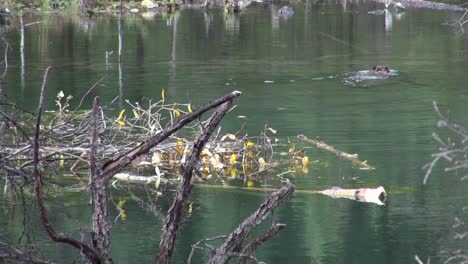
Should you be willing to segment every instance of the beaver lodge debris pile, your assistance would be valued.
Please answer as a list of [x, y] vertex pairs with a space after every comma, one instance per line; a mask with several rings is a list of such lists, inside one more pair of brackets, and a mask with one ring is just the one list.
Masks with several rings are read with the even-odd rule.
[[[102, 164], [121, 156], [158, 134], [166, 128], [175, 124], [182, 116], [195, 110], [191, 104], [183, 104], [167, 102], [163, 89], [160, 100], [145, 99], [141, 102], [133, 103], [127, 100], [125, 105], [121, 111], [102, 106], [99, 110], [97, 160]], [[267, 127], [257, 136], [242, 135], [242, 130], [234, 133], [220, 134], [220, 128], [205, 146], [201, 154], [201, 160], [195, 170], [197, 176], [202, 179], [208, 179], [214, 175], [225, 177], [239, 177], [244, 178], [286, 163], [296, 160], [300, 163], [305, 155], [303, 151], [290, 151], [290, 160], [281, 163], [274, 161], [274, 154], [279, 145], [273, 137], [276, 133], [275, 129]], [[69, 110], [72, 97], [59, 92], [55, 101], [58, 109], [45, 114], [40, 129], [40, 169], [57, 173], [64, 173], [69, 170], [77, 174], [82, 173], [87, 174], [89, 169], [88, 158], [90, 150], [90, 132], [92, 128], [92, 111]], [[3, 135], [0, 139], [1, 172], [10, 179], [17, 177], [27, 180], [33, 167], [32, 134], [31, 128], [34, 127], [35, 114], [22, 109], [13, 104], [1, 103], [1, 118], [0, 131]], [[160, 144], [152, 148], [148, 153], [138, 156], [124, 174], [116, 174], [122, 180], [149, 181], [163, 175], [180, 176], [181, 166], [187, 158], [193, 146], [197, 133], [202, 130], [209, 120], [199, 120], [194, 125], [183, 129]]]
[[[302, 135], [285, 143], [275, 138], [277, 131], [273, 128], [266, 126], [258, 136], [247, 136], [240, 130], [233, 133], [221, 133], [220, 127], [201, 152], [201, 160], [195, 170], [198, 179], [208, 180], [214, 176], [221, 179], [240, 179], [247, 182], [249, 178], [257, 176], [280, 166], [289, 166], [289, 171], [297, 171], [306, 170], [309, 162], [306, 151], [295, 147], [298, 143], [309, 142], [318, 148], [332, 152], [342, 158], [351, 160], [354, 165], [362, 169], [374, 169], [365, 162], [358, 161], [357, 155], [346, 154], [323, 142], [317, 142]], [[107, 107], [100, 107], [99, 112], [97, 161], [102, 164], [121, 156], [178, 121], [181, 116], [193, 112], [194, 105], [186, 104], [167, 102], [163, 88], [160, 100], [144, 99], [140, 102], [133, 103], [127, 100], [125, 105], [121, 111]], [[89, 132], [92, 128], [92, 116], [91, 111], [78, 110], [84, 99], [75, 110], [70, 110], [71, 96], [66, 97], [61, 91], [56, 97], [57, 110], [46, 113], [40, 129], [40, 169], [63, 174], [69, 170], [77, 175], [88, 173], [89, 166], [88, 159], [90, 148]], [[202, 131], [208, 120], [199, 120], [194, 125], [183, 129], [146, 153], [138, 156], [124, 172], [114, 175], [117, 180], [143, 182], [160, 181], [163, 174], [166, 179], [179, 179], [182, 165], [189, 155], [198, 132]], [[0, 140], [0, 151], [1, 169], [4, 175], [11, 180], [15, 177], [19, 177], [27, 181], [33, 167], [31, 131], [34, 121], [35, 114], [22, 109], [13, 104], [2, 103], [0, 131], [3, 135]]]

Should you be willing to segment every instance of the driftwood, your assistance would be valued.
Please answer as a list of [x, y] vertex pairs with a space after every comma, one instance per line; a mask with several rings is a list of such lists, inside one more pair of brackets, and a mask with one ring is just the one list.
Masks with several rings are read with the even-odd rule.
[[253, 228], [254, 228], [263, 222], [272, 212], [282, 202], [294, 191], [295, 187], [293, 184], [288, 181], [285, 186], [276, 192], [272, 193], [258, 208], [255, 212], [243, 221], [234, 231], [229, 234], [220, 247], [213, 252], [208, 262], [210, 264], [218, 264], [227, 263], [233, 256], [237, 256], [240, 260], [250, 257], [242, 254], [245, 253], [250, 253], [253, 247], [262, 243], [264, 243], [259, 241], [269, 239], [268, 233], [274, 234], [281, 229], [280, 227], [272, 228], [262, 236], [263, 239], [258, 240], [258, 241], [248, 245], [243, 249], [240, 247]]
[[333, 188], [320, 191], [317, 193], [323, 194], [329, 196], [333, 198], [345, 198], [361, 202], [374, 203], [380, 205], [384, 205], [385, 200], [387, 195], [384, 188], [381, 186], [374, 188], [368, 188], [348, 189], [344, 189], [337, 187], [333, 187]]
[[301, 134], [296, 137], [304, 141], [312, 144], [316, 146], [317, 148], [329, 151], [333, 153], [339, 157], [349, 160], [355, 165], [359, 167], [363, 170], [373, 170], [376, 168], [375, 167], [367, 164], [367, 161], [363, 161], [359, 160], [358, 155], [359, 154], [351, 154], [341, 151], [330, 145], [329, 145], [322, 141], [308, 138], [304, 135]]

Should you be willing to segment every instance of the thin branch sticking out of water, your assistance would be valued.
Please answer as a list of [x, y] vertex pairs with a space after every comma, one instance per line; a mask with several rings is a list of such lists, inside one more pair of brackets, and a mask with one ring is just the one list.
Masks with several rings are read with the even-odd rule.
[[[446, 129], [454, 135], [454, 139], [448, 138], [444, 141], [437, 133], [433, 133], [432, 137], [439, 145], [439, 150], [431, 155], [431, 161], [422, 167], [426, 171], [423, 180], [423, 184], [426, 184], [433, 169], [441, 159], [445, 160], [451, 165], [445, 168], [445, 172], [468, 168], [468, 161], [466, 158], [468, 154], [468, 146], [466, 145], [468, 141], [468, 133], [464, 127], [449, 120], [449, 118], [440, 111], [436, 102], [434, 100], [433, 104], [433, 108], [439, 118], [437, 122], [437, 127]], [[462, 180], [467, 176], [465, 176], [460, 179]]]

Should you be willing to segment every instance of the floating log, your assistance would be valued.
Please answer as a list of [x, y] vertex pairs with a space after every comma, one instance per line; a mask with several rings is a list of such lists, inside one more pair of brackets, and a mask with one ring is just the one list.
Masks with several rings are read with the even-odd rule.
[[347, 189], [343, 189], [339, 187], [333, 187], [329, 189], [323, 190], [317, 192], [329, 196], [333, 198], [345, 198], [361, 202], [374, 203], [380, 205], [384, 205], [385, 200], [387, 195], [383, 186], [379, 186], [375, 188], [369, 188]]
[[149, 176], [132, 175], [127, 173], [118, 173], [114, 175], [113, 178], [119, 180], [133, 182], [140, 182], [149, 183], [155, 181], [157, 181], [161, 179], [161, 177], [157, 175]]
[[362, 161], [358, 159], [358, 154], [350, 154], [343, 151], [341, 151], [330, 145], [329, 145], [322, 141], [318, 140], [311, 139], [301, 134], [296, 137], [304, 141], [312, 144], [316, 146], [317, 148], [329, 151], [335, 154], [339, 157], [349, 160], [355, 165], [359, 167], [360, 167], [361, 170], [372, 170], [376, 169], [375, 167], [367, 164], [367, 159], [366, 161]]

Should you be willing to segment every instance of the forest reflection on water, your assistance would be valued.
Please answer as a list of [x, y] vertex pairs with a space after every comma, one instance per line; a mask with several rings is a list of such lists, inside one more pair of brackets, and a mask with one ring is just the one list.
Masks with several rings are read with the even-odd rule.
[[[106, 77], [91, 94], [109, 103], [118, 96], [116, 110], [125, 107], [125, 100], [136, 101], [144, 97], [158, 98], [164, 86], [168, 100], [200, 105], [215, 97], [233, 90], [244, 91], [237, 107], [222, 123], [222, 132], [233, 133], [243, 127], [242, 133], [258, 136], [267, 124], [278, 131], [276, 138], [284, 144], [299, 134], [318, 136], [324, 141], [350, 153], [359, 153], [359, 157], [378, 168], [374, 171], [362, 171], [352, 167], [349, 162], [309, 147], [307, 153], [313, 161], [307, 173], [297, 173], [291, 176], [299, 190], [318, 190], [337, 186], [349, 188], [384, 186], [389, 195], [384, 206], [380, 206], [298, 192], [273, 215], [274, 222], [285, 222], [288, 228], [259, 250], [258, 258], [273, 263], [409, 263], [415, 255], [430, 256], [434, 264], [445, 258], [444, 251], [455, 249], [458, 243], [452, 239], [451, 222], [468, 200], [464, 187], [457, 177], [435, 170], [427, 186], [422, 186], [423, 166], [437, 146], [430, 138], [437, 118], [430, 108], [433, 99], [460, 121], [468, 114], [466, 82], [467, 58], [459, 55], [466, 50], [467, 36], [456, 34], [442, 23], [457, 18], [461, 14], [408, 8], [404, 14], [371, 15], [367, 12], [384, 9], [382, 4], [344, 1], [306, 1], [305, 5], [294, 5], [295, 14], [289, 18], [277, 17], [277, 8], [258, 3], [239, 15], [193, 10], [183, 10], [171, 16], [154, 16], [128, 15], [120, 19], [114, 16], [101, 16], [91, 19], [54, 16], [25, 16], [25, 23], [42, 22], [25, 29], [24, 57], [20, 54], [18, 32], [12, 31], [5, 35], [11, 47], [9, 59], [10, 67], [4, 81], [4, 93], [11, 100], [35, 111], [43, 71], [48, 64], [53, 66], [49, 89], [50, 99], [60, 91], [80, 99], [95, 82]], [[192, 211], [184, 223], [177, 247], [175, 263], [184, 262], [192, 244], [201, 239], [229, 232], [264, 199], [267, 193], [195, 187], [191, 199]], [[152, 261], [159, 240], [162, 218], [142, 209], [139, 201], [128, 199], [126, 205], [127, 219], [112, 226], [112, 251], [118, 263], [146, 263]], [[47, 202], [55, 225], [65, 232], [79, 237], [78, 225], [89, 225], [88, 192], [58, 194]], [[376, 65], [385, 64], [399, 72], [396, 76], [367, 85], [346, 86], [345, 77]], [[16, 241], [23, 231], [20, 212], [12, 205], [3, 201], [0, 220], [1, 240]], [[79, 257], [75, 251], [48, 243], [41, 247], [48, 257], [70, 261]], [[35, 213], [32, 209], [29, 229], [38, 241], [47, 241]], [[127, 192], [113, 190], [114, 197], [127, 198]], [[162, 199], [159, 209], [167, 209], [169, 201]], [[56, 109], [54, 100], [49, 99], [47, 109]], [[202, 263], [202, 253], [195, 259]], [[83, 104], [88, 108], [92, 105], [90, 101]]]

